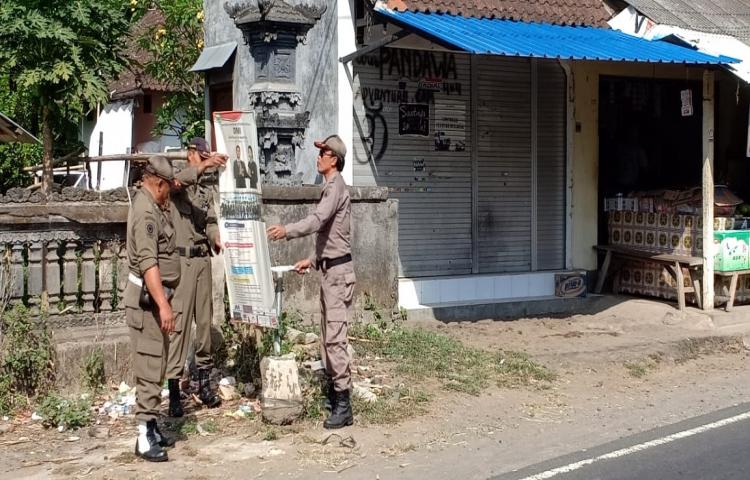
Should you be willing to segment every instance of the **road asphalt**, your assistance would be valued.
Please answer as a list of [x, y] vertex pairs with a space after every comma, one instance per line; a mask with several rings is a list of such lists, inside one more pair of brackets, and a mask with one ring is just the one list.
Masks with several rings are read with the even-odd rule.
[[682, 480], [686, 479], [707, 480], [747, 480], [750, 476], [750, 404], [743, 404], [625, 438], [590, 449], [540, 463], [524, 469], [495, 477], [491, 480], [644, 480]]

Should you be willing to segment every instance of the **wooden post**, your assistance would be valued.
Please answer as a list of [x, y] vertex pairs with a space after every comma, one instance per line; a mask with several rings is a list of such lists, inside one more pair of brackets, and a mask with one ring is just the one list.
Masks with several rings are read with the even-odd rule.
[[703, 239], [703, 246], [702, 253], [703, 257], [702, 308], [707, 311], [713, 310], [714, 306], [714, 254], [713, 250], [714, 240], [713, 218], [714, 214], [714, 180], [713, 176], [714, 160], [714, 72], [705, 69], [703, 79], [703, 106], [702, 110], [703, 120], [703, 156], [702, 181], [702, 193], [703, 203], [702, 207], [703, 225], [702, 233]]

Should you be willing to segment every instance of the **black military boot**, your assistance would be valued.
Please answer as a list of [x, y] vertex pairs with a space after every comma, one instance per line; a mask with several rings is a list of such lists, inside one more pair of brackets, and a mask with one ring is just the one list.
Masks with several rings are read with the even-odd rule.
[[168, 460], [167, 452], [160, 446], [157, 437], [155, 419], [147, 422], [139, 422], [139, 435], [136, 441], [135, 450], [135, 455], [147, 461], [154, 462], [163, 462]]
[[324, 428], [329, 429], [336, 429], [352, 425], [353, 423], [353, 415], [350, 400], [350, 390], [346, 390], [341, 392], [335, 392], [335, 400], [332, 413], [324, 423]]
[[332, 382], [326, 382], [324, 388], [325, 396], [323, 404], [325, 410], [329, 412], [333, 412], [333, 407], [336, 402], [336, 398], [334, 386]]
[[209, 408], [218, 407], [221, 403], [221, 398], [212, 390], [210, 382], [210, 368], [203, 368], [198, 370], [199, 376], [199, 398], [202, 403]]
[[176, 442], [174, 438], [167, 437], [162, 433], [158, 427], [156, 420], [152, 420], [147, 422], [147, 426], [149, 423], [153, 423], [153, 428], [156, 435], [157, 441], [160, 447], [166, 448], [173, 447]]
[[182, 417], [184, 414], [183, 408], [181, 402], [180, 392], [179, 379], [168, 379], [169, 399], [169, 415], [172, 417]]

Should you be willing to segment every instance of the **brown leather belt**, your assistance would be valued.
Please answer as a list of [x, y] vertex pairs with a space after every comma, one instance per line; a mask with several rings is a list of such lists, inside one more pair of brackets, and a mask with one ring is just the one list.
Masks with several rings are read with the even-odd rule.
[[346, 254], [346, 255], [332, 259], [321, 259], [320, 264], [321, 268], [327, 270], [333, 267], [347, 263], [352, 261], [352, 257], [351, 254]]

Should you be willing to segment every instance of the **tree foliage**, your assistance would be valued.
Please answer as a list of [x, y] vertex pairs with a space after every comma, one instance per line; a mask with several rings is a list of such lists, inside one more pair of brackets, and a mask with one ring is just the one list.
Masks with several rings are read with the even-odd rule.
[[48, 192], [52, 182], [52, 161], [55, 142], [65, 138], [65, 124], [76, 123], [90, 109], [109, 100], [107, 81], [117, 75], [126, 64], [124, 47], [133, 16], [138, 13], [121, 0], [0, 0], [0, 75], [8, 79], [11, 89], [22, 92], [32, 111], [38, 116], [43, 144], [44, 190]]
[[[11, 143], [9, 144], [0, 144], [0, 192], [4, 192], [11, 187], [22, 187], [28, 185], [31, 181], [31, 177], [23, 171], [23, 167], [41, 163], [43, 151], [40, 144], [29, 144]], [[37, 135], [39, 134], [39, 123], [33, 108], [29, 108], [30, 100], [23, 92], [11, 88], [8, 75], [0, 76], [0, 110], [31, 133]]]
[[192, 137], [204, 135], [204, 100], [203, 83], [200, 74], [188, 71], [199, 56], [203, 47], [204, 26], [203, 0], [131, 0], [131, 4], [141, 9], [154, 8], [160, 10], [163, 16], [163, 22], [148, 28], [138, 40], [139, 46], [149, 54], [144, 64], [145, 72], [153, 78], [170, 87], [174, 91], [166, 96], [165, 101], [157, 115], [157, 121], [154, 130], [154, 134], [173, 133], [179, 135], [184, 144]]

